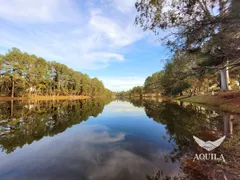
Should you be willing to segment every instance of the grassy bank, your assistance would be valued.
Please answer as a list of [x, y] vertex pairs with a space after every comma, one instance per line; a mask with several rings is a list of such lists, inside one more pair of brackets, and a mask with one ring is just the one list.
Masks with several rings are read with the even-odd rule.
[[68, 100], [77, 99], [87, 99], [90, 97], [88, 96], [33, 96], [29, 97], [13, 97], [15, 98], [7, 97], [0, 97], [0, 101], [18, 100], [66, 100], [70, 99]]
[[221, 92], [214, 94], [216, 95], [207, 94], [189, 97], [185, 96], [181, 96], [176, 98], [178, 100], [195, 103], [203, 104], [207, 105], [216, 106], [222, 109], [222, 110], [236, 113], [240, 113], [240, 91], [232, 91], [230, 92]]

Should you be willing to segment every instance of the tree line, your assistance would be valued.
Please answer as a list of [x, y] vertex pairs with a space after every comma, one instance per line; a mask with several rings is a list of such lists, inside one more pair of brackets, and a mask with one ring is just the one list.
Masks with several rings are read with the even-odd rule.
[[[240, 0], [191, 0], [171, 1], [165, 0], [153, 1], [143, 0], [136, 3], [136, 8], [138, 12], [135, 23], [143, 28], [143, 30], [151, 30], [159, 37], [163, 31], [170, 32], [167, 36], [161, 38], [161, 42], [169, 47], [173, 53], [173, 57], [167, 61], [164, 70], [156, 73], [146, 79], [143, 87], [138, 87], [144, 93], [159, 93], [170, 96], [181, 94], [186, 91], [190, 96], [195, 95], [200, 92], [206, 92], [218, 90], [225, 91], [235, 89], [239, 89], [240, 81], [240, 15], [239, 11], [240, 7]], [[134, 88], [128, 92], [123, 92], [123, 94], [134, 94]]]
[[103, 83], [97, 78], [91, 78], [87, 75], [69, 68], [66, 65], [58, 63], [54, 61], [47, 61], [40, 57], [23, 52], [16, 48], [13, 48], [4, 55], [0, 55], [0, 94], [4, 95], [8, 95], [12, 97], [27, 96], [47, 96], [45, 95], [54, 96], [65, 96], [74, 95], [78, 96], [80, 95], [93, 97], [100, 96], [111, 96], [112, 92], [104, 87]]

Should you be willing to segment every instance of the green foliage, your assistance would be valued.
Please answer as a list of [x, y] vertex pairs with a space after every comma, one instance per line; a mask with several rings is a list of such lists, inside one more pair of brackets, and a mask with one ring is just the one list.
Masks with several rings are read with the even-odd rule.
[[174, 95], [174, 96], [179, 94], [182, 95], [182, 92], [190, 87], [190, 85], [187, 78], [190, 74], [189, 73], [187, 64], [183, 61], [185, 59], [178, 59], [181, 57], [176, 57], [176, 55], [172, 61], [167, 63], [165, 67], [165, 72], [160, 81], [161, 82], [163, 91], [162, 92], [163, 95], [170, 95], [168, 96]]
[[67, 67], [66, 65], [55, 62], [49, 62], [40, 57], [36, 57], [35, 55], [30, 55], [26, 53], [22, 53], [19, 49], [13, 48], [4, 56], [0, 56], [0, 74], [1, 78], [0, 83], [0, 92], [3, 93], [14, 96], [51, 95], [60, 95], [64, 96], [69, 95], [85, 95], [93, 97], [108, 96], [112, 96], [112, 92], [104, 87], [103, 83], [99, 79], [95, 78], [91, 79], [89, 76], [73, 70]]
[[143, 91], [143, 87], [141, 86], [135, 86], [137, 87], [133, 87], [130, 91], [130, 96], [142, 96]]
[[[135, 23], [141, 26], [145, 30], [151, 30], [158, 34], [160, 30], [172, 30], [170, 34], [165, 38], [168, 40], [168, 44], [172, 46], [175, 49], [187, 49], [189, 50], [197, 48], [202, 48], [202, 45], [211, 39], [215, 39], [215, 43], [222, 41], [221, 44], [230, 47], [232, 43], [228, 44], [223, 43], [223, 40], [229, 39], [222, 33], [232, 35], [239, 31], [239, 21], [240, 16], [239, 11], [240, 4], [239, 0], [231, 0], [228, 5], [228, 1], [220, 0], [203, 0], [199, 1], [193, 0], [183, 0], [179, 1], [171, 0], [161, 0], [155, 1], [143, 0], [136, 3], [136, 7], [138, 14], [136, 18]], [[233, 49], [237, 49], [236, 47]]]
[[124, 98], [137, 97], [141, 98], [143, 94], [143, 86], [136, 86], [134, 87], [128, 91], [125, 91], [117, 92], [116, 95], [117, 98]]
[[164, 75], [164, 71], [159, 71], [161, 72], [157, 72], [153, 74], [151, 75], [153, 76], [148, 76], [145, 81], [144, 84], [144, 93], [160, 93], [162, 90], [161, 82], [160, 81], [161, 79]]
[[[239, 58], [240, 54], [239, 46], [240, 42], [239, 34], [240, 28], [240, 15], [239, 11], [240, 5], [240, 0], [234, 0], [229, 1], [219, 0], [203, 0], [199, 1], [193, 0], [183, 0], [179, 1], [171, 0], [161, 0], [155, 1], [141, 0], [136, 3], [136, 8], [138, 12], [135, 23], [139, 25], [145, 30], [149, 30], [153, 31], [158, 35], [161, 30], [170, 30], [169, 33], [166, 37], [161, 39], [163, 43], [167, 44], [173, 52], [175, 52], [172, 65], [167, 65], [165, 70], [166, 70], [162, 83], [163, 89], [165, 95], [175, 95], [190, 87], [191, 86], [190, 94], [196, 94], [196, 89], [200, 88], [199, 82], [204, 82], [206, 78], [212, 79], [211, 75], [216, 75], [217, 72], [221, 71], [221, 83], [221, 87], [223, 91], [231, 89], [228, 87], [230, 81], [227, 74], [227, 68], [231, 69], [240, 66]], [[175, 59], [177, 55], [178, 57], [180, 52], [189, 56], [195, 56], [194, 61], [194, 66], [186, 67], [188, 66], [183, 67], [182, 63], [177, 63], [180, 61]], [[192, 64], [184, 60], [187, 65], [191, 65]], [[185, 77], [190, 75], [190, 78]], [[181, 71], [176, 70], [177, 68]]]

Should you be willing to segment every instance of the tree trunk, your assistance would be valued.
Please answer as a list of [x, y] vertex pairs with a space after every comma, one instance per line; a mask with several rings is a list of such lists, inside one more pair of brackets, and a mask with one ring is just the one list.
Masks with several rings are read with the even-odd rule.
[[228, 66], [228, 62], [227, 60], [226, 67], [224, 67], [224, 68], [220, 70], [221, 82], [221, 91], [226, 91], [231, 90], [230, 84], [230, 80]]
[[209, 91], [209, 80], [207, 78], [207, 94]]
[[180, 92], [180, 96], [183, 96], [183, 92], [181, 90]]
[[228, 86], [228, 80], [227, 80], [229, 76], [227, 76], [227, 72], [229, 72], [225, 69], [227, 68], [224, 68], [220, 70], [221, 84], [221, 91], [227, 91], [229, 89]]
[[194, 87], [193, 92], [193, 96], [196, 96], [197, 94], [197, 89], [198, 88]]
[[180, 106], [184, 107], [182, 106], [184, 105], [183, 101], [180, 101]]
[[192, 89], [190, 89], [189, 95], [191, 98], [192, 94]]
[[14, 96], [14, 88], [15, 90], [14, 84], [14, 80], [12, 78], [12, 82], [11, 93], [11, 98], [15, 97]]
[[233, 119], [234, 119], [233, 115], [230, 115], [229, 126], [229, 131], [231, 138], [233, 135]]
[[223, 117], [223, 119], [224, 123], [223, 121], [224, 125], [224, 135], [227, 136], [228, 136], [229, 132], [229, 118], [228, 114], [225, 114], [224, 112]]
[[12, 119], [13, 117], [14, 111], [14, 107], [13, 100], [11, 100], [11, 106], [10, 115]]
[[227, 80], [228, 90], [232, 90], [231, 85], [230, 87], [230, 82], [229, 69], [228, 71], [229, 67], [228, 66], [229, 62], [227, 60], [226, 71], [226, 78]]

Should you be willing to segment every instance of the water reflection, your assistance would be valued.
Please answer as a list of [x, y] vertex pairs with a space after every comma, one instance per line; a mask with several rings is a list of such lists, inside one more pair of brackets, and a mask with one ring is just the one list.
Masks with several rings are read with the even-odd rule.
[[[239, 160], [237, 154], [240, 148], [236, 137], [239, 137], [240, 125], [239, 116], [207, 108], [179, 102], [143, 101], [135, 100], [129, 101], [94, 100], [54, 101], [24, 102], [16, 101], [0, 103], [0, 144], [3, 151], [0, 155], [0, 179], [72, 179], [93, 180], [97, 179], [112, 180], [130, 180], [135, 179], [139, 180], [182, 179], [211, 179], [213, 171], [219, 172], [228, 177], [237, 177], [238, 173], [233, 167], [238, 165]], [[192, 158], [195, 153], [204, 152], [193, 140], [192, 134], [204, 140], [214, 140], [224, 135], [228, 136], [227, 141], [213, 152], [224, 152], [227, 161], [233, 161], [232, 154], [236, 155], [235, 162], [230, 169], [228, 165], [217, 169], [211, 167], [219, 167], [214, 164], [205, 164], [201, 162], [193, 163]]]
[[[131, 101], [134, 106], [141, 107], [145, 107], [146, 115], [158, 123], [166, 125], [166, 129], [167, 133], [170, 137], [169, 143], [173, 143], [174, 149], [172, 152], [165, 156], [166, 160], [174, 162], [178, 159], [181, 163], [181, 167], [184, 173], [184, 177], [173, 177], [176, 179], [213, 179], [218, 176], [218, 179], [238, 179], [240, 175], [239, 167], [240, 163], [240, 146], [239, 142], [240, 126], [240, 117], [236, 114], [229, 114], [229, 113], [206, 108], [188, 103], [182, 102], [160, 102], [145, 100], [141, 101], [136, 99]], [[217, 163], [211, 162], [192, 162], [192, 157], [197, 153], [205, 153], [206, 151], [197, 146], [192, 137], [194, 135], [206, 141], [209, 140], [215, 140], [225, 135], [227, 138], [226, 142], [219, 148], [211, 152], [214, 153], [223, 153], [228, 159], [228, 165], [224, 165], [218, 166]], [[148, 179], [172, 179], [169, 177], [164, 175], [163, 171], [159, 170], [153, 175], [148, 177]], [[220, 171], [220, 175], [215, 174]]]
[[27, 144], [31, 144], [33, 141], [42, 139], [45, 136], [53, 136], [64, 131], [74, 125], [87, 120], [91, 116], [97, 117], [98, 114], [102, 113], [104, 106], [111, 101], [109, 100], [79, 100], [77, 101], [34, 101], [24, 102], [16, 101], [2, 102], [0, 105], [0, 142], [2, 151], [9, 153], [13, 152], [17, 147], [21, 147]]

